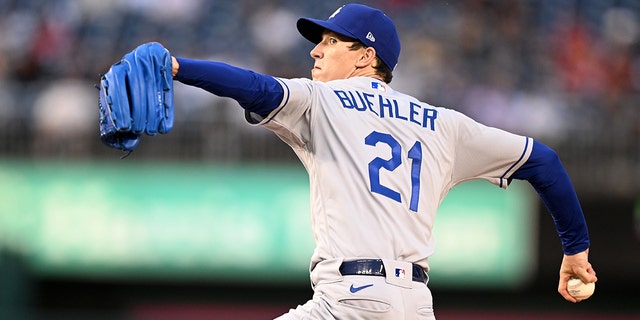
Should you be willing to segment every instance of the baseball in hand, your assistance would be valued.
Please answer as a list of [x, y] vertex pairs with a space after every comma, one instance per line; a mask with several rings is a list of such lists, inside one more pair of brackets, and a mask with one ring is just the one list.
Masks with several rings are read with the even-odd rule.
[[576, 277], [572, 277], [568, 282], [567, 287], [568, 293], [573, 297], [579, 300], [584, 300], [590, 297], [594, 293], [595, 287], [595, 282], [587, 283], [583, 283], [580, 279]]

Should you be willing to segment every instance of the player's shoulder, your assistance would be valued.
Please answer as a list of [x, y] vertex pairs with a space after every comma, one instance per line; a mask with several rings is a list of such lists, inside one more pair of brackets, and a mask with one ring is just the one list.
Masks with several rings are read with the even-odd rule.
[[366, 90], [367, 86], [367, 81], [363, 79], [354, 80], [354, 78], [335, 80], [324, 82], [314, 80], [306, 78], [276, 78], [282, 83], [285, 88], [285, 90], [296, 91], [304, 90], [306, 93], [314, 95], [324, 95], [329, 92], [333, 92], [337, 90]]
[[435, 110], [439, 113], [444, 115], [447, 114], [455, 117], [460, 116], [466, 116], [459, 111], [447, 106], [437, 105], [431, 103], [416, 97], [412, 95], [391, 89], [389, 92], [400, 99], [416, 104], [420, 105], [424, 108]]

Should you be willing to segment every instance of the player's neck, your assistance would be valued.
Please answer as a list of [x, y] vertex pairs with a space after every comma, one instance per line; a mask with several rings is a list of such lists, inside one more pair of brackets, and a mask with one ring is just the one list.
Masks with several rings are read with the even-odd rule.
[[375, 71], [376, 70], [371, 67], [367, 67], [363, 68], [358, 68], [353, 71], [347, 78], [358, 77], [368, 77], [377, 79], [383, 81], [382, 77], [375, 72]]

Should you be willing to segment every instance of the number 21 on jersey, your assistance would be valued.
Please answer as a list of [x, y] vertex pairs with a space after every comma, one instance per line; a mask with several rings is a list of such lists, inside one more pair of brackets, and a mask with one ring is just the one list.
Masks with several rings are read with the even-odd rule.
[[[403, 204], [400, 192], [392, 189], [381, 184], [380, 179], [380, 170], [386, 170], [391, 172], [398, 168], [403, 162], [405, 151], [397, 140], [390, 134], [373, 131], [365, 139], [365, 144], [371, 146], [375, 146], [380, 143], [388, 146], [391, 151], [391, 159], [384, 159], [377, 157], [368, 163], [368, 168], [371, 191], [382, 195]], [[407, 152], [407, 158], [410, 159], [411, 171], [411, 198], [409, 204], [409, 209], [417, 213], [420, 193], [420, 176], [422, 157], [422, 144], [417, 140]]]

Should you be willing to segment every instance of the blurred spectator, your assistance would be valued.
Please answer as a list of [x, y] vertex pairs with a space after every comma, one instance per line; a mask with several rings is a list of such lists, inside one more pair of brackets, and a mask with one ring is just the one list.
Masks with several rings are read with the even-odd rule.
[[[253, 42], [258, 50], [257, 54], [263, 58], [265, 67], [263, 72], [283, 77], [291, 77], [302, 76], [292, 63], [286, 63], [290, 58], [289, 53], [293, 51], [295, 47], [299, 46], [302, 41], [295, 26], [297, 20], [300, 15], [295, 13], [285, 6], [276, 6], [268, 3], [263, 5], [259, 5], [253, 8], [249, 21], [249, 26]], [[276, 65], [279, 69], [273, 69]], [[283, 67], [290, 70], [282, 70]]]
[[634, 49], [634, 45], [637, 45], [640, 32], [638, 24], [638, 17], [628, 9], [612, 8], [603, 13], [603, 29], [604, 39], [607, 45], [605, 54], [607, 58], [606, 64], [607, 76], [607, 83], [606, 94], [607, 102], [605, 105], [609, 112], [614, 112], [624, 104], [623, 99], [635, 90], [640, 92], [639, 88], [634, 88], [632, 77], [633, 70], [632, 65]]
[[570, 92], [582, 94], [597, 95], [602, 93], [606, 88], [606, 69], [604, 63], [604, 49], [594, 36], [589, 30], [586, 24], [582, 19], [578, 19], [574, 23], [568, 24], [560, 23], [554, 37], [552, 45], [553, 49], [553, 57], [556, 63], [562, 83], [564, 89]]
[[158, 23], [165, 24], [169, 24], [186, 23], [198, 18], [200, 10], [203, 7], [202, 0], [164, 0], [160, 2], [156, 0], [129, 0], [127, 1], [122, 1], [121, 5], [127, 10], [147, 16], [152, 20]]
[[99, 137], [98, 126], [98, 117], [96, 91], [88, 82], [68, 79], [52, 83], [42, 91], [34, 103], [33, 116], [34, 135], [33, 154], [37, 156], [68, 156], [75, 157], [88, 155], [90, 139], [95, 139]]

